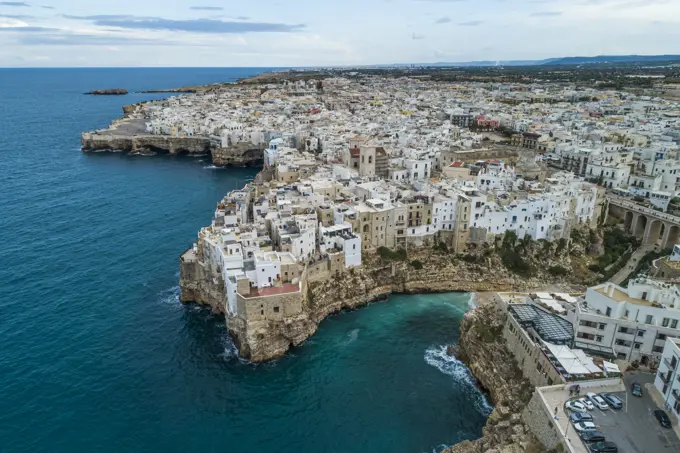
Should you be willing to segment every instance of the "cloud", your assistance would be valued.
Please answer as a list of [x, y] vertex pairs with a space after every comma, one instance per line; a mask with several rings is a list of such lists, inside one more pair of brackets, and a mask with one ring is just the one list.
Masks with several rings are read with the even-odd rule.
[[213, 6], [192, 6], [188, 9], [194, 10], [207, 11], [221, 11], [225, 8], [221, 7]]
[[0, 32], [7, 32], [30, 33], [53, 32], [57, 32], [62, 31], [56, 28], [52, 28], [32, 26], [8, 26], [6, 27], [0, 27]]
[[34, 17], [35, 16], [25, 15], [20, 15], [4, 14], [0, 14], [0, 18], [11, 19], [20, 20], [33, 19]]
[[424, 2], [443, 3], [454, 3], [463, 2], [467, 0], [415, 0], [413, 1], [420, 2]]
[[150, 46], [167, 45], [192, 45], [185, 42], [174, 41], [161, 39], [142, 38], [132, 36], [85, 33], [78, 33], [66, 30], [55, 28], [31, 26], [7, 26], [5, 27], [0, 27], [0, 33], [12, 35], [16, 38], [17, 43], [25, 45], [47, 45], [70, 46], [107, 46], [130, 45], [146, 45]]
[[452, 20], [448, 17], [442, 17], [435, 21], [435, 24], [441, 24], [450, 23]]
[[29, 4], [25, 2], [5, 1], [0, 1], [0, 6], [19, 7], [27, 7], [31, 6]]
[[181, 31], [197, 33], [222, 34], [237, 33], [249, 33], [268, 32], [289, 33], [299, 31], [305, 28], [305, 24], [293, 24], [258, 22], [225, 21], [210, 19], [198, 19], [180, 20], [166, 19], [158, 17], [142, 17], [126, 15], [104, 15], [78, 16], [64, 15], [65, 18], [91, 21], [96, 25], [108, 27], [116, 27], [130, 29]]
[[552, 17], [561, 16], [563, 12], [553, 11], [546, 11], [544, 12], [535, 12], [530, 14], [530, 16], [535, 17]]
[[475, 20], [471, 21], [463, 22], [458, 23], [459, 26], [478, 26], [484, 23], [484, 21], [480, 20]]
[[48, 9], [53, 10], [55, 9], [55, 7], [47, 5], [41, 5], [40, 7], [44, 9]]
[[413, 34], [412, 32], [411, 38], [414, 40], [420, 40], [425, 38], [425, 36], [421, 34], [417, 34], [414, 32]]

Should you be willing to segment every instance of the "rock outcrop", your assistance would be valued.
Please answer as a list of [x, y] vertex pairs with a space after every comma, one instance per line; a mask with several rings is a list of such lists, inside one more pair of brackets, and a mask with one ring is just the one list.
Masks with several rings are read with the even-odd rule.
[[475, 441], [465, 441], [445, 450], [444, 453], [516, 453], [544, 451], [522, 420], [522, 412], [530, 400], [533, 392], [533, 387], [529, 381], [524, 378], [511, 352], [506, 348], [502, 333], [506, 314], [500, 305], [495, 302], [482, 303], [473, 311], [466, 313], [460, 327], [460, 358], [466, 363], [481, 387], [488, 392], [494, 405], [494, 409], [483, 430], [483, 437]]
[[263, 150], [251, 144], [242, 143], [226, 148], [213, 148], [210, 139], [203, 137], [176, 137], [146, 134], [134, 135], [128, 135], [102, 132], [104, 133], [83, 133], [81, 139], [83, 152], [110, 151], [120, 151], [131, 154], [151, 156], [160, 154], [179, 155], [210, 155], [212, 163], [217, 166], [238, 165], [263, 165]]
[[127, 95], [128, 93], [129, 92], [125, 89], [119, 88], [113, 88], [115, 89], [94, 90], [86, 93], [84, 94], [91, 95]]
[[[239, 320], [227, 317], [227, 324], [242, 357], [255, 362], [265, 361], [281, 357], [292, 346], [297, 346], [315, 333], [319, 323], [329, 315], [344, 309], [355, 309], [373, 301], [385, 299], [392, 293], [414, 293], [528, 290], [545, 287], [548, 277], [524, 278], [516, 276], [494, 261], [489, 259], [485, 264], [473, 264], [460, 260], [454, 260], [449, 253], [434, 253], [430, 247], [409, 253], [409, 261], [385, 261], [376, 255], [365, 256], [362, 267], [353, 268], [337, 277], [310, 282], [306, 294], [303, 315], [278, 322], [270, 321], [252, 322], [243, 326]], [[182, 302], [196, 302], [208, 305], [216, 312], [225, 313], [224, 283], [208, 272], [199, 261], [181, 263], [180, 282]], [[419, 270], [414, 267], [415, 261], [423, 266]]]
[[211, 150], [210, 145], [210, 140], [206, 138], [196, 137], [173, 137], [157, 135], [124, 135], [100, 133], [84, 133], [81, 138], [83, 151], [123, 151], [131, 154], [144, 155], [152, 155], [161, 154], [180, 155], [184, 154], [191, 155], [202, 155], [209, 154]]

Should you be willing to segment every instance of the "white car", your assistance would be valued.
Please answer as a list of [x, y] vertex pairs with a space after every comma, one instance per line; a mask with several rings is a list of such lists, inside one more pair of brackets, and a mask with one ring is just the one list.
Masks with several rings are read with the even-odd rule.
[[588, 412], [586, 408], [582, 403], [577, 400], [569, 400], [571, 401], [567, 401], [565, 405], [567, 409], [571, 410], [573, 412], [578, 412], [583, 413]]
[[579, 398], [578, 401], [579, 402], [588, 410], [594, 410], [594, 404], [584, 397], [581, 398]]
[[577, 422], [579, 423], [574, 423], [574, 428], [579, 432], [592, 431], [596, 431], [596, 427], [594, 423], [590, 422]]
[[588, 392], [586, 396], [593, 404], [601, 410], [607, 410], [609, 407], [605, 401], [600, 395], [590, 392]]

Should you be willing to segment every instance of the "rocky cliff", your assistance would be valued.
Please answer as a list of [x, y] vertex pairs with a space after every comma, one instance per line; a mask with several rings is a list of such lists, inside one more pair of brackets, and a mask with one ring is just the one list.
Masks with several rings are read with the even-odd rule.
[[490, 302], [480, 303], [479, 307], [465, 315], [460, 327], [460, 357], [468, 366], [482, 388], [488, 391], [495, 407], [484, 428], [482, 438], [475, 441], [465, 441], [443, 451], [443, 453], [506, 453], [541, 452], [545, 451], [531, 433], [522, 420], [522, 412], [532, 396], [533, 387], [528, 380], [524, 379], [511, 353], [505, 345], [502, 334], [506, 314], [501, 306], [491, 298]]
[[242, 143], [226, 148], [215, 148], [211, 146], [211, 142], [208, 138], [200, 137], [174, 137], [159, 135], [142, 134], [138, 135], [127, 135], [102, 132], [104, 133], [83, 133], [81, 139], [83, 152], [102, 151], [120, 151], [132, 154], [149, 156], [158, 154], [179, 155], [210, 155], [213, 164], [217, 166], [236, 165], [261, 165], [263, 161], [263, 150], [250, 144]]
[[[425, 248], [409, 253], [409, 260], [399, 261], [386, 260], [376, 255], [366, 255], [362, 267], [353, 268], [339, 276], [310, 283], [306, 295], [303, 315], [280, 322], [261, 321], [244, 325], [238, 319], [227, 319], [227, 324], [242, 357], [257, 362], [274, 359], [282, 356], [292, 346], [297, 346], [314, 334], [320, 322], [329, 315], [344, 309], [355, 309], [373, 301], [384, 299], [393, 293], [461, 292], [527, 290], [545, 287], [547, 282], [556, 282], [550, 276], [542, 274], [532, 278], [520, 277], [505, 269], [496, 258], [482, 259], [480, 265], [457, 259], [450, 253]], [[182, 262], [180, 276], [181, 302], [196, 302], [208, 305], [216, 312], [224, 313], [225, 296], [222, 281], [210, 274], [197, 262]]]
[[129, 92], [125, 89], [119, 88], [116, 88], [112, 89], [94, 90], [86, 93], [84, 94], [91, 95], [127, 95], [128, 93]]

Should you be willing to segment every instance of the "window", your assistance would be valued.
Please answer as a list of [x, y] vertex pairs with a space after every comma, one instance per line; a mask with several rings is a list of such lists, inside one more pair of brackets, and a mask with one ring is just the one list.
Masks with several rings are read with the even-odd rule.
[[637, 334], [638, 337], [643, 338], [645, 333], [645, 330], [639, 330]]
[[667, 336], [664, 334], [658, 334], [656, 338], [658, 340], [665, 340]]
[[658, 353], [662, 353], [663, 351], [663, 347], [661, 346], [654, 346], [652, 349], [652, 351]]
[[280, 309], [278, 306], [275, 306], [273, 309], [274, 313], [279, 313]]
[[625, 312], [624, 317], [627, 318], [628, 318], [629, 314], [629, 310], [625, 310]]
[[603, 338], [603, 336], [597, 335], [595, 338], [596, 342], [602, 342]]
[[612, 313], [611, 307], [607, 307], [606, 310], [606, 316], [611, 316], [611, 311]]
[[606, 324], [604, 323], [599, 323], [599, 327], [598, 325], [599, 330], [604, 330], [606, 326]]
[[669, 323], [669, 318], [663, 318], [662, 323], [662, 327], [668, 327]]
[[634, 349], [639, 350], [641, 346], [641, 343], [635, 342], [634, 345]]
[[652, 324], [653, 322], [653, 316], [651, 315], [647, 315], [646, 318], [645, 323], [648, 324]]
[[674, 319], [672, 320], [671, 321], [671, 328], [677, 328], [678, 322], [678, 320]]

